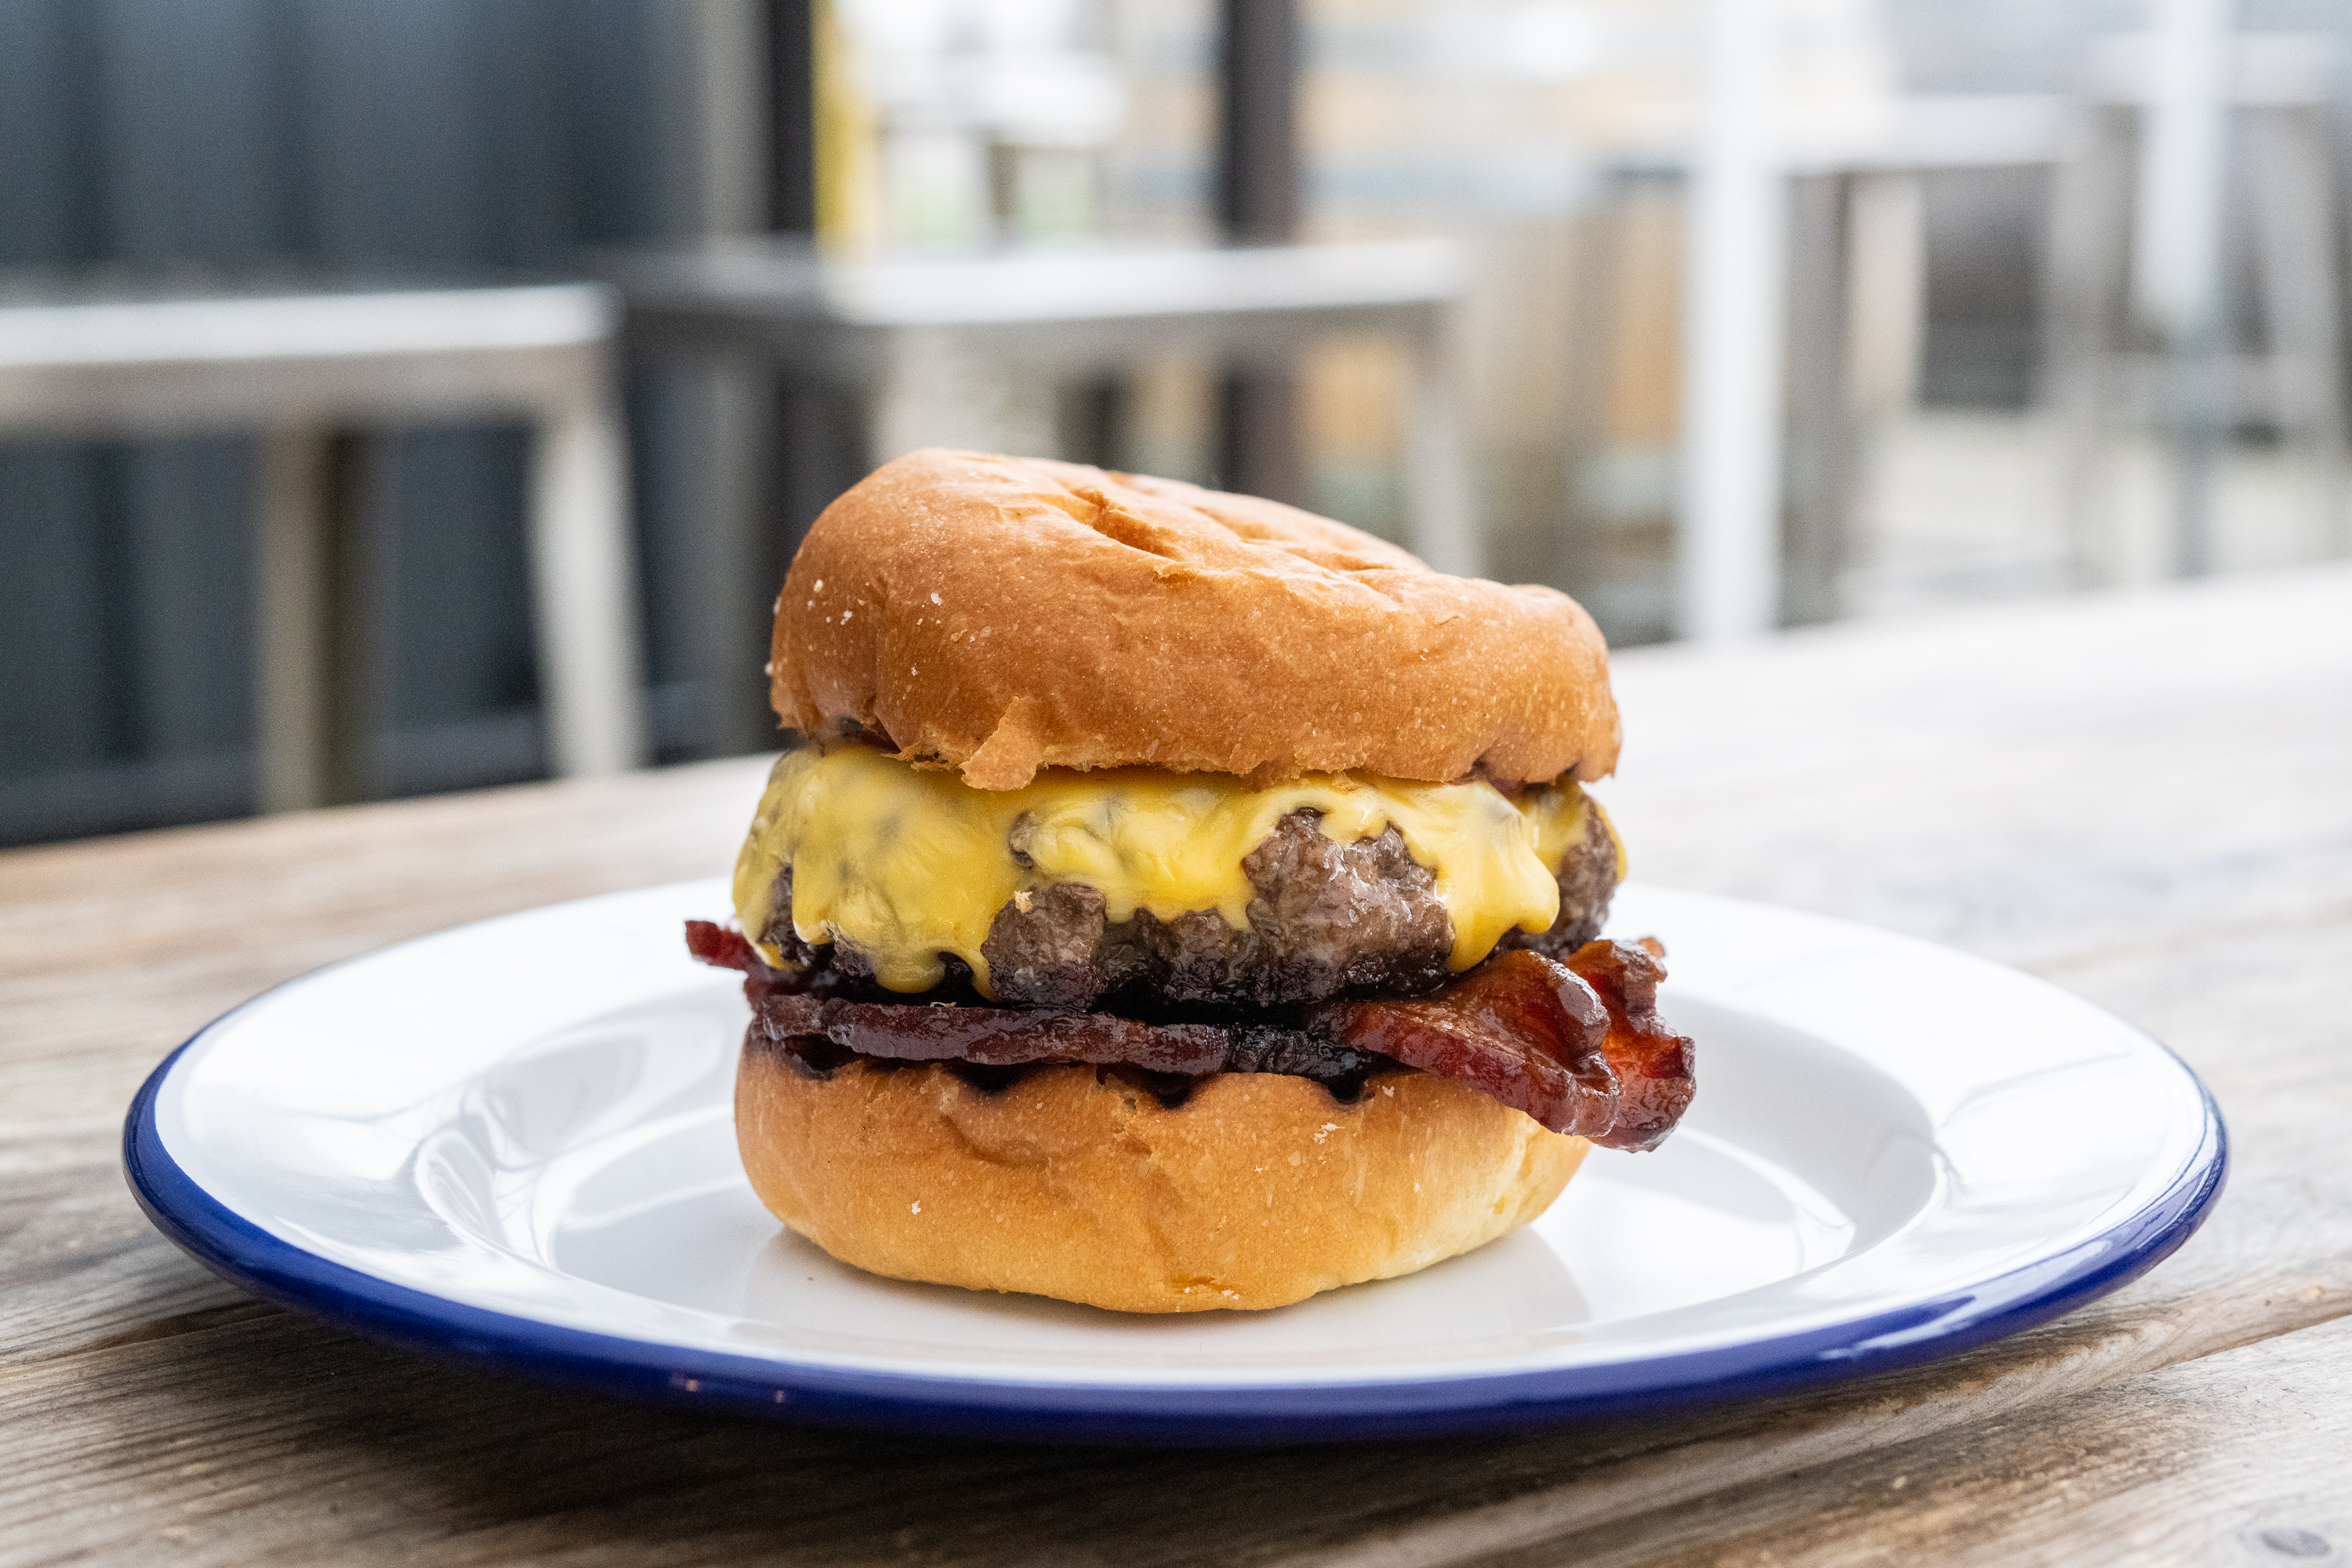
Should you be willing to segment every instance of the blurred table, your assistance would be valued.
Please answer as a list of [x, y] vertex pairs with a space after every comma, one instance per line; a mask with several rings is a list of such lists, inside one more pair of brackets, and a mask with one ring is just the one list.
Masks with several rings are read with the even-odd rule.
[[266, 810], [354, 798], [369, 684], [357, 650], [367, 596], [361, 542], [361, 426], [408, 420], [521, 416], [533, 428], [529, 522], [536, 628], [553, 772], [591, 776], [635, 765], [644, 749], [640, 666], [625, 446], [614, 406], [610, 348], [617, 312], [607, 292], [593, 284], [474, 288], [194, 291], [0, 290], [0, 437], [106, 437], [250, 429], [263, 432], [255, 552], [259, 792]]
[[761, 784], [757, 759], [0, 854], [0, 1558], [12, 1563], [2280, 1563], [2352, 1551], [2352, 590], [2341, 568], [1623, 656], [1617, 677], [1632, 737], [1625, 773], [1603, 788], [1643, 878], [1863, 919], [2022, 964], [2167, 1037], [2213, 1087], [2234, 1140], [2231, 1182], [2207, 1226], [2173, 1258], [2114, 1298], [1951, 1363], [1781, 1401], [1473, 1439], [1257, 1452], [1063, 1450], [953, 1445], [715, 1422], [455, 1370], [353, 1339], [244, 1297], [175, 1251], [137, 1213], [116, 1166], [121, 1114], [143, 1075], [192, 1029], [264, 986], [399, 938], [540, 902], [714, 872], [728, 865]]
[[1465, 262], [1452, 243], [1433, 240], [1234, 247], [1017, 249], [963, 257], [861, 258], [824, 254], [801, 242], [740, 240], [611, 258], [604, 273], [625, 294], [630, 345], [648, 354], [748, 357], [861, 392], [871, 401], [871, 455], [877, 462], [927, 445], [959, 445], [958, 367], [977, 361], [1062, 376], [1127, 370], [1153, 355], [1181, 351], [1238, 364], [1287, 364], [1318, 338], [1340, 331], [1387, 331], [1407, 343], [1413, 365], [1406, 472], [1412, 548], [1443, 571], [1475, 574], [1480, 565], [1444, 338], [1446, 310], [1465, 288]]
[[[2074, 109], [2066, 98], [2054, 94], [2003, 92], [1912, 92], [1829, 112], [1791, 116], [1775, 150], [1775, 163], [1789, 174], [1915, 174], [1934, 171], [2047, 165], [2061, 156]], [[1668, 121], [1654, 127], [1630, 127], [1604, 161], [1611, 173], [1681, 175], [1692, 162], [1686, 125]]]
[[[2074, 110], [2063, 97], [2022, 93], [1906, 93], [1847, 111], [1791, 119], [1772, 151], [1771, 169], [1785, 211], [1748, 237], [1760, 262], [1743, 251], [1713, 258], [1744, 274], [1763, 267], [1786, 280], [1780, 296], [1759, 301], [1739, 290], [1751, 308], [1786, 313], [1766, 333], [1785, 353], [1785, 374], [1776, 378], [1747, 377], [1714, 395], [1738, 399], [1748, 417], [1782, 435], [1784, 512], [1762, 508], [1747, 520], [1774, 535], [1741, 548], [1722, 535], [1685, 526], [1685, 551], [1719, 551], [1724, 561], [1685, 561], [1683, 584], [1746, 577], [1748, 562], [1779, 562], [1780, 621], [1805, 625], [1835, 616], [1839, 576], [1852, 555], [1851, 521], [1868, 416], [1908, 405], [1913, 397], [1927, 300], [1922, 177], [1958, 173], [2054, 168], [2064, 154]], [[1619, 183], [1685, 178], [1696, 171], [1687, 127], [1663, 123], [1628, 136], [1603, 162], [1603, 174]], [[1693, 450], [1685, 459], [1695, 467], [1739, 468], [1738, 454]], [[1759, 584], [1745, 584], [1727, 595], [1735, 603], [1765, 603]], [[1697, 398], [1706, 373], [1693, 363], [1685, 371]], [[1751, 397], [1775, 398], [1772, 409], [1748, 406]], [[1686, 341], [1686, 362], [1706, 345]], [[1683, 619], [1696, 626], [1694, 606], [1685, 604]]]

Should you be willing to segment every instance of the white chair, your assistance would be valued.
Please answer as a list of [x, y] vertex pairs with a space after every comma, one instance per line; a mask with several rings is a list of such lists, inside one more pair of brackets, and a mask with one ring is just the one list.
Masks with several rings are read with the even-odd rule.
[[[2238, 423], [2268, 423], [2307, 457], [2322, 497], [2317, 530], [2323, 550], [2349, 549], [2340, 502], [2348, 441], [2338, 306], [2343, 282], [2338, 260], [2330, 110], [2330, 40], [2312, 36], [2245, 34], [2232, 41], [2221, 106], [2240, 142], [2213, 245], [2226, 259], [2230, 235], [2242, 234], [2256, 262], [2252, 281], [2265, 339], [2260, 353], [2215, 344], [2213, 405], [2184, 437], [2216, 442]], [[2117, 40], [2101, 55], [2053, 197], [2045, 394], [2065, 426], [2072, 546], [2078, 572], [2089, 581], [2111, 580], [2119, 571], [2107, 460], [2112, 437], [2122, 428], [2183, 423], [2178, 381], [2191, 344], [2165, 342], [2128, 318], [2136, 177], [2147, 153], [2159, 98], [2149, 40]], [[2212, 549], [2202, 510], [2184, 485], [2174, 542], [2176, 569], [2193, 574], [2206, 568]], [[2216, 309], [2225, 322], [2234, 292], [2223, 283]]]

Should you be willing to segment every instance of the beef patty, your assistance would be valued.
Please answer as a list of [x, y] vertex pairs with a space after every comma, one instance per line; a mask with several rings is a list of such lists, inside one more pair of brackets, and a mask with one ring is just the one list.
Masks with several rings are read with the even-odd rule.
[[[1254, 891], [1246, 930], [1235, 930], [1213, 910], [1188, 912], [1164, 922], [1144, 910], [1120, 922], [1108, 921], [1104, 895], [1089, 885], [1067, 881], [1024, 896], [998, 910], [982, 950], [999, 1004], [1083, 1011], [1101, 1006], [1198, 1004], [1265, 1006], [1311, 1004], [1340, 996], [1409, 995], [1433, 990], [1449, 980], [1454, 931], [1429, 869], [1412, 859], [1396, 828], [1354, 843], [1335, 843], [1319, 830], [1316, 811], [1304, 809], [1287, 815], [1242, 864]], [[1617, 879], [1617, 847], [1601, 813], [1587, 803], [1582, 837], [1570, 847], [1557, 874], [1561, 894], [1559, 916], [1545, 932], [1509, 931], [1499, 944], [1563, 959], [1599, 935]], [[881, 994], [868, 960], [848, 942], [803, 942], [790, 922], [792, 876], [788, 868], [774, 884], [763, 941], [778, 946], [789, 964], [830, 970], [851, 989]], [[970, 973], [950, 955], [945, 989], [969, 990]]]

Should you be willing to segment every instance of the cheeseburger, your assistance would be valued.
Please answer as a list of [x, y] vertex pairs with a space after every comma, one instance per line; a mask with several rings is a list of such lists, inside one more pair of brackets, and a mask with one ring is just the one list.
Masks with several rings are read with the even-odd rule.
[[1691, 1047], [1654, 1014], [1662, 948], [1599, 938], [1622, 858], [1607, 818], [1580, 785], [1612, 770], [1620, 741], [1601, 637], [1579, 605], [1550, 589], [1454, 579], [1364, 533], [1276, 503], [1069, 464], [933, 450], [894, 460], [838, 499], [812, 526], [776, 604], [771, 692], [792, 742], [773, 770], [734, 874], [735, 923], [691, 922], [693, 953], [744, 973], [752, 1011], [736, 1091], [740, 1149], [755, 1192], [782, 1222], [845, 1262], [885, 1276], [1156, 1312], [1279, 1307], [1332, 1287], [1405, 1274], [1488, 1242], [1542, 1213], [1594, 1144], [1643, 1151], [1665, 1138], [1692, 1097]]

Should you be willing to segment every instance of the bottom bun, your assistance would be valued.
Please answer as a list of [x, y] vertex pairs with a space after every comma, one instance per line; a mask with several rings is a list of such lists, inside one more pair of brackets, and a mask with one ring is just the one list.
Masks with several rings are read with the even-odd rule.
[[1333, 1287], [1406, 1274], [1483, 1245], [1543, 1213], [1590, 1149], [1474, 1089], [1421, 1073], [1393, 1073], [1370, 1080], [1357, 1102], [1344, 1105], [1310, 1079], [1276, 1074], [1216, 1074], [1171, 1110], [1146, 1090], [1087, 1066], [1033, 1068], [1003, 1089], [982, 1090], [940, 1064], [884, 1068], [854, 1061], [822, 1079], [802, 1076], [774, 1052], [753, 1044], [744, 1053], [735, 1102], [741, 1156], [757, 1195], [787, 1226], [847, 1264], [891, 1278], [1058, 1298], [1127, 1311], [1168, 1312], [1284, 1306]]

